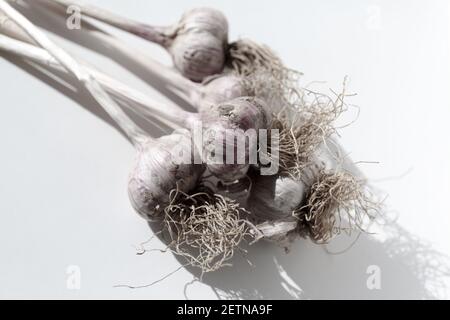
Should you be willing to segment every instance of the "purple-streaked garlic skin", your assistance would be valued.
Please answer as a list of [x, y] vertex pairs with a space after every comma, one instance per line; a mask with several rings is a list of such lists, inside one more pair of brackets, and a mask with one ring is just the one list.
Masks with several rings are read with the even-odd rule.
[[183, 75], [192, 80], [198, 82], [202, 81], [205, 77], [219, 73], [223, 70], [225, 62], [225, 56], [228, 40], [228, 23], [225, 17], [220, 11], [209, 8], [195, 8], [185, 13], [176, 27], [174, 31], [174, 37], [168, 48], [172, 56], [175, 66]]
[[188, 192], [195, 187], [204, 170], [204, 166], [186, 163], [180, 164], [179, 161], [175, 161], [175, 152], [186, 152], [187, 155], [197, 151], [192, 146], [190, 136], [183, 133], [174, 133], [156, 140], [150, 139], [141, 145], [135, 160], [133, 168], [130, 174], [128, 185], [128, 194], [133, 207], [145, 220], [152, 220], [157, 219], [159, 215], [169, 203], [169, 195], [172, 190], [178, 187], [181, 192]]
[[[249, 160], [249, 153], [253, 150], [257, 150], [257, 136], [260, 129], [267, 129], [271, 120], [271, 116], [266, 105], [262, 100], [254, 97], [240, 97], [224, 103], [222, 103], [211, 109], [209, 113], [203, 115], [202, 119], [206, 122], [203, 134], [203, 146], [204, 158], [209, 171], [218, 178], [228, 182], [234, 181], [245, 177], [250, 165]], [[253, 128], [255, 139], [250, 139], [245, 145], [245, 150], [239, 150], [236, 142], [225, 139], [227, 134], [238, 135], [245, 133]], [[234, 150], [235, 159], [231, 163], [227, 163], [226, 158], [226, 150]], [[239, 151], [245, 155], [244, 163], [238, 163], [235, 158]], [[217, 163], [216, 158], [223, 159], [223, 163]]]
[[200, 114], [209, 113], [211, 109], [216, 107], [216, 105], [241, 97], [247, 96], [249, 95], [242, 82], [242, 78], [231, 73], [222, 73], [222, 74], [209, 77], [204, 80], [200, 89], [195, 91], [192, 97], [193, 104], [197, 107]]
[[300, 181], [296, 181], [287, 177], [255, 175], [252, 178], [252, 186], [250, 194], [248, 198], [246, 207], [251, 211], [258, 222], [270, 221], [291, 218], [294, 210], [303, 204], [306, 193], [306, 188], [304, 183]]

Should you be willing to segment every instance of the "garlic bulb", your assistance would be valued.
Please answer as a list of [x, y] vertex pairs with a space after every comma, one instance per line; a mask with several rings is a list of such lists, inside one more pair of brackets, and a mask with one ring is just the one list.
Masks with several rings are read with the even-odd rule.
[[[263, 101], [254, 97], [241, 97], [221, 104], [211, 109], [208, 115], [204, 114], [202, 118], [206, 123], [205, 129], [203, 135], [203, 150], [204, 158], [208, 168], [212, 174], [225, 181], [233, 181], [245, 177], [251, 163], [249, 161], [251, 158], [250, 152], [255, 152], [256, 156], [257, 146], [257, 135], [260, 129], [267, 129], [271, 120], [270, 113], [267, 112], [267, 107]], [[253, 140], [251, 137], [246, 141], [246, 132], [253, 129], [255, 134]], [[228, 152], [233, 152], [233, 159], [227, 159]], [[244, 141], [242, 145], [237, 142]], [[238, 155], [243, 157], [239, 160]]]
[[194, 81], [201, 81], [207, 76], [213, 75], [221, 72], [224, 66], [225, 60], [225, 52], [228, 40], [228, 24], [226, 18], [220, 11], [209, 8], [195, 8], [185, 13], [175, 28], [173, 40], [168, 47], [168, 49], [172, 56], [175, 67], [185, 76]]
[[192, 190], [196, 185], [200, 177], [204, 170], [204, 166], [186, 163], [179, 164], [179, 161], [174, 161], [176, 156], [175, 152], [184, 152], [184, 155], [190, 155], [195, 152], [195, 148], [191, 148], [191, 141], [190, 136], [185, 133], [174, 133], [155, 140], [149, 139], [141, 145], [138, 151], [133, 168], [130, 174], [128, 186], [128, 194], [133, 207], [144, 219], [151, 220], [157, 217], [164, 209], [168, 205], [170, 192], [175, 189], [185, 192]]

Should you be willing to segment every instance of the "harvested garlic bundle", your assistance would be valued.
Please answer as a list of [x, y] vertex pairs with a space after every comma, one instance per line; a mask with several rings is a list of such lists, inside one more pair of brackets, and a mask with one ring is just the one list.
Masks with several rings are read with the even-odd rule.
[[[292, 180], [287, 177], [258, 177], [253, 183], [252, 192], [250, 196], [254, 204], [247, 206], [252, 210], [251, 220], [259, 222], [257, 235], [263, 235], [265, 239], [287, 246], [292, 236], [298, 233], [317, 242], [325, 242], [330, 240], [333, 235], [340, 231], [339, 227], [334, 226], [329, 222], [335, 220], [334, 212], [339, 207], [354, 211], [356, 198], [362, 199], [366, 210], [369, 204], [367, 194], [362, 192], [365, 188], [362, 180], [350, 175], [344, 170], [337, 171], [335, 167], [337, 155], [328, 159], [320, 154], [316, 159], [320, 163], [314, 175], [310, 174], [309, 185], [314, 184], [314, 188], [309, 188], [307, 202], [299, 199], [304, 193], [300, 190], [306, 187], [301, 182]], [[147, 219], [155, 219], [158, 215], [154, 213], [167, 210], [167, 197], [160, 197], [157, 201], [149, 190], [158, 191], [159, 184], [155, 189], [149, 188], [147, 178], [153, 175], [141, 169], [142, 178], [139, 178], [141, 185], [136, 183], [138, 179], [130, 180], [130, 187], [129, 192], [133, 205], [140, 214]], [[138, 153], [138, 159], [150, 159], [147, 163], [154, 163], [156, 167], [163, 168], [158, 172], [177, 172], [175, 163], [169, 160], [161, 161], [159, 154], [168, 155], [168, 150], [172, 150], [175, 143], [183, 148], [190, 151], [186, 133], [178, 133], [171, 137], [160, 138], [171, 143], [165, 144], [161, 141], [155, 142], [162, 150], [153, 146], [150, 140], [145, 143], [152, 152], [145, 153]], [[131, 100], [150, 106], [146, 99], [136, 100], [138, 94], [109, 79], [104, 75], [100, 74], [104, 86], [111, 92], [123, 98], [122, 92], [131, 92]], [[34, 48], [35, 54], [26, 56], [34, 51], [22, 44], [23, 48], [16, 46], [14, 52], [20, 49], [27, 49], [25, 56], [37, 59], [42, 62], [51, 66], [56, 65], [57, 61], [46, 58], [42, 49]], [[197, 166], [191, 175], [186, 174], [186, 183], [180, 184], [181, 187], [176, 186], [179, 193], [188, 192], [203, 170], [202, 166]], [[175, 190], [175, 185], [171, 173], [164, 184], [167, 190]], [[323, 197], [336, 189], [337, 185], [341, 189], [345, 186], [346, 193], [341, 191], [338, 197]], [[335, 144], [330, 142], [326, 148], [322, 148], [322, 152], [327, 153]], [[377, 205], [373, 202], [371, 211], [375, 211]], [[268, 185], [274, 188], [272, 192], [268, 192]], [[303, 176], [305, 181], [308, 176], [305, 172]], [[136, 177], [136, 170], [130, 175]], [[158, 177], [155, 181], [160, 181], [162, 177]], [[298, 206], [293, 213], [293, 206]], [[321, 203], [328, 204], [322, 207]], [[184, 176], [176, 174], [179, 178]], [[171, 184], [174, 189], [169, 189]], [[354, 191], [360, 189], [359, 193]], [[292, 195], [292, 198], [285, 195]], [[172, 203], [171, 205], [181, 205]], [[273, 203], [267, 200], [271, 199]]]
[[[361, 189], [358, 181], [346, 172], [338, 171], [328, 171], [322, 168], [318, 177], [314, 182], [307, 195], [307, 204], [297, 210], [299, 219], [303, 222], [299, 228], [299, 232], [303, 232], [303, 230], [307, 230], [313, 240], [317, 242], [325, 242], [329, 239], [324, 230], [328, 233], [330, 229], [333, 234], [337, 231], [332, 222], [336, 220], [336, 217], [329, 213], [342, 207], [348, 208], [361, 200], [364, 195], [360, 191]], [[276, 220], [271, 230], [265, 228], [264, 234], [269, 235], [274, 235], [279, 228], [280, 224]], [[331, 192], [337, 189], [341, 191], [336, 196]], [[124, 130], [129, 131], [130, 127], [124, 124]], [[359, 187], [353, 188], [357, 183]], [[75, 70], [74, 74], [79, 75]], [[366, 206], [361, 209], [368, 209]], [[262, 223], [266, 226], [268, 223]], [[170, 207], [166, 207], [166, 211]]]
[[195, 8], [184, 13], [180, 20], [172, 26], [162, 27], [158, 27], [134, 21], [130, 19], [116, 15], [103, 9], [74, 0], [52, 0], [67, 7], [74, 5], [81, 9], [82, 14], [106, 23], [131, 33], [162, 46], [171, 54], [174, 65], [184, 76], [194, 81], [201, 81], [207, 76], [219, 73], [223, 70], [226, 58], [225, 53], [228, 41], [228, 23], [226, 18], [220, 11], [210, 8]]

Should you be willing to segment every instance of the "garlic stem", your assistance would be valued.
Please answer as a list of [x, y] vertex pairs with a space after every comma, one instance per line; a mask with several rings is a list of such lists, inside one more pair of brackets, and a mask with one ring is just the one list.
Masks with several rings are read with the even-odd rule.
[[123, 111], [110, 96], [106, 93], [98, 82], [91, 74], [66, 52], [52, 41], [42, 32], [38, 29], [27, 19], [20, 13], [12, 7], [4, 0], [0, 0], [0, 9], [28, 34], [33, 40], [49, 52], [66, 70], [74, 75], [79, 80], [83, 83], [86, 88], [105, 110], [117, 123], [124, 131], [133, 143], [134, 145], [138, 145], [145, 139], [146, 135], [143, 130], [136, 125]]
[[172, 40], [169, 35], [170, 31], [170, 27], [157, 27], [135, 21], [122, 16], [117, 15], [107, 10], [87, 4], [81, 1], [75, 0], [52, 0], [52, 1], [64, 6], [69, 7], [73, 6], [79, 8], [82, 14], [118, 28], [124, 31], [128, 32], [152, 42], [156, 43], [166, 48], [171, 44]]
[[66, 69], [62, 67], [60, 63], [46, 51], [40, 48], [22, 41], [17, 40], [5, 35], [0, 34], [0, 49], [38, 62], [49, 66], [53, 68], [66, 71]]
[[[179, 108], [172, 110], [166, 106], [154, 100], [148, 96], [97, 70], [83, 63], [84, 68], [88, 70], [89, 73], [93, 75], [105, 90], [110, 94], [116, 97], [130, 101], [142, 107], [141, 111], [147, 116], [155, 117], [169, 121], [174, 124], [186, 127], [191, 119], [191, 114]], [[5, 36], [0, 34], [0, 49], [7, 51], [12, 53], [35, 61], [61, 71], [66, 71], [66, 69], [52, 56], [46, 51], [37, 47]]]
[[22, 41], [28, 42], [28, 43], [36, 45], [36, 44], [29, 36], [26, 32], [25, 32], [1, 10], [0, 11], [0, 33], [2, 33], [8, 36], [10, 36]]
[[94, 36], [105, 42], [112, 47], [133, 60], [148, 71], [155, 75], [167, 85], [171, 87], [171, 91], [178, 95], [182, 98], [190, 101], [192, 94], [198, 92], [201, 85], [198, 83], [193, 82], [182, 75], [172, 68], [159, 63], [146, 53], [134, 47], [131, 47], [113, 36], [102, 32], [96, 32]]
[[[116, 50], [126, 57], [131, 59], [155, 76], [159, 78], [164, 84], [168, 86], [170, 91], [197, 107], [194, 101], [194, 96], [198, 96], [201, 92], [202, 85], [192, 81], [182, 75], [173, 68], [164, 65], [158, 62], [146, 52], [138, 48], [129, 45], [97, 26], [91, 26], [91, 28], [85, 28], [83, 31], [104, 44]], [[6, 25], [12, 30], [3, 30], [0, 24], [0, 31], [17, 39], [34, 44], [32, 39], [27, 35], [19, 37], [17, 30], [17, 26], [10, 23]], [[53, 0], [39, 0], [43, 2], [43, 5], [49, 7], [49, 1], [56, 2]], [[59, 13], [64, 16], [64, 10]], [[0, 10], [0, 20], [2, 18]]]
[[[137, 48], [133, 48], [125, 44], [124, 42], [109, 34], [105, 31], [93, 26], [82, 30], [90, 36], [120, 52], [120, 53], [133, 60], [147, 70], [160, 79], [164, 83], [169, 86], [171, 91], [187, 101], [191, 100], [190, 95], [199, 91], [200, 84], [195, 83], [184, 77], [178, 72], [172, 68], [164, 65], [156, 61], [145, 52]], [[36, 42], [13, 21], [0, 10], [0, 33], [31, 44], [36, 45]], [[46, 6], [48, 0], [42, 0]]]

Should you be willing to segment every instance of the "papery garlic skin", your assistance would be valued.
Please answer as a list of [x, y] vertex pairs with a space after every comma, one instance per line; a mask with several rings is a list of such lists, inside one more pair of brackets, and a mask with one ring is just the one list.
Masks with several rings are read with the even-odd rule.
[[177, 188], [183, 192], [188, 192], [196, 186], [198, 181], [204, 170], [204, 166], [186, 163], [185, 164], [175, 160], [176, 152], [186, 152], [187, 155], [197, 151], [192, 146], [190, 136], [183, 133], [175, 133], [162, 137], [156, 140], [150, 139], [142, 145], [135, 159], [134, 165], [129, 177], [128, 190], [129, 197], [133, 207], [145, 220], [155, 220], [168, 204], [170, 192]]
[[225, 16], [219, 11], [211, 8], [195, 8], [185, 13], [175, 28], [174, 33], [173, 40], [168, 47], [173, 59], [175, 67], [185, 76], [190, 79], [197, 82], [202, 81], [205, 77], [219, 73], [223, 70], [226, 58], [225, 56], [228, 40], [228, 23]]

